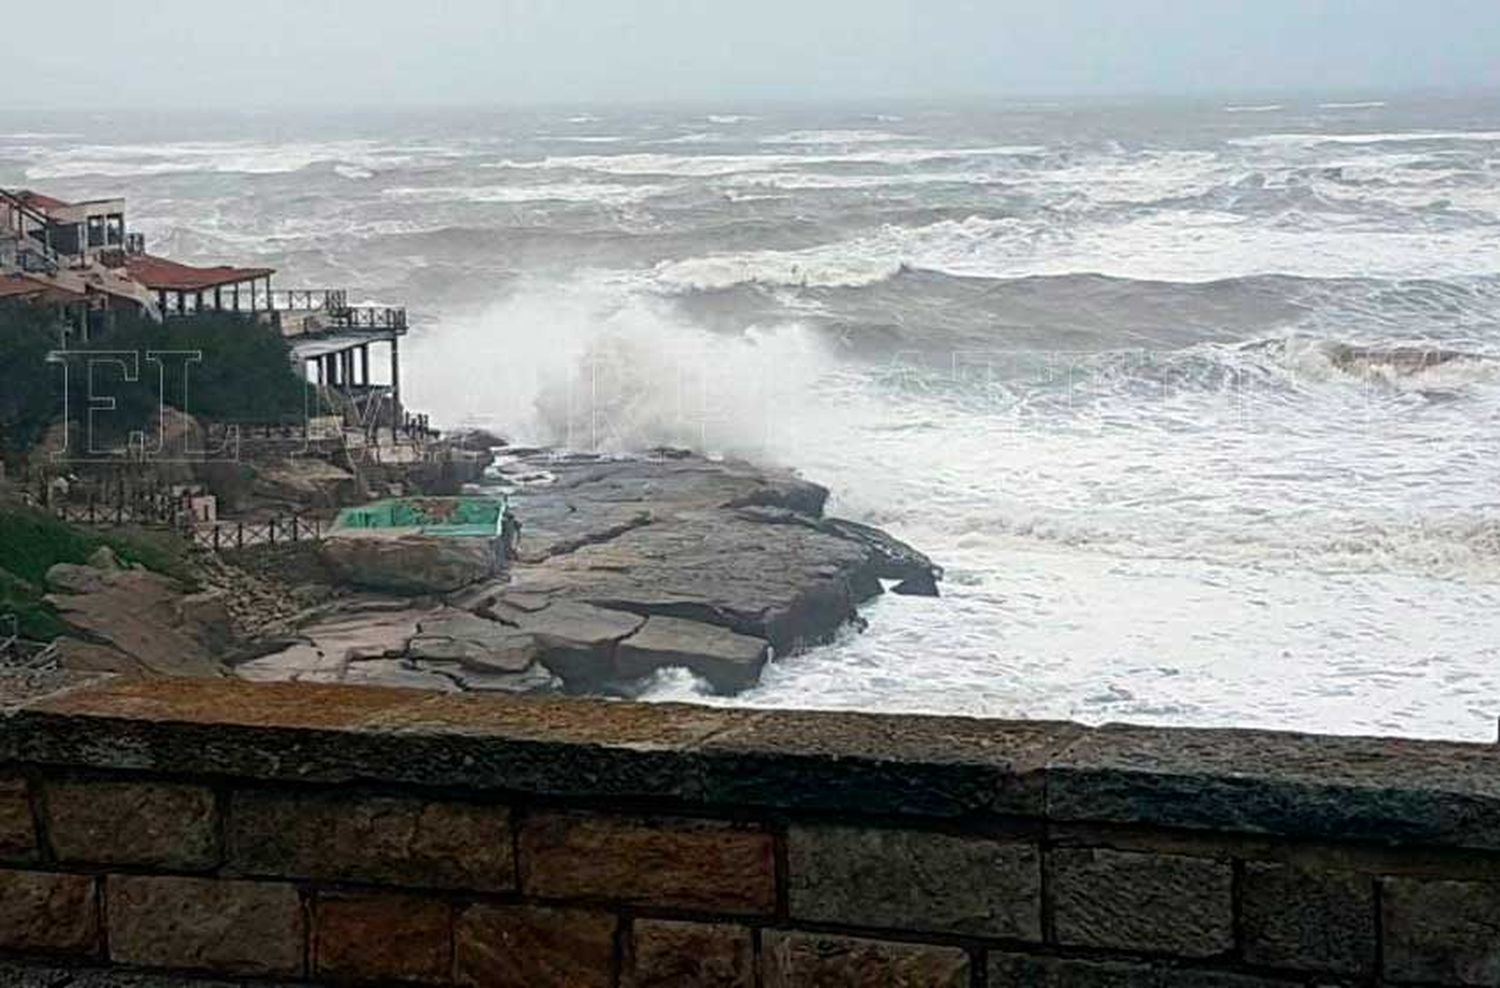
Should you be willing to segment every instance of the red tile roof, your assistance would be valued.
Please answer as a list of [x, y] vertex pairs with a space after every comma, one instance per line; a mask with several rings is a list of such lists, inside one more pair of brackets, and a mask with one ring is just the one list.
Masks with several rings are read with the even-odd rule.
[[49, 210], [68, 207], [69, 203], [46, 195], [27, 190], [21, 190], [16, 193], [16, 197], [27, 205], [45, 212]]
[[229, 266], [195, 267], [147, 254], [127, 256], [126, 267], [131, 278], [153, 290], [186, 291], [199, 291], [265, 277], [275, 273], [273, 268], [237, 268]]

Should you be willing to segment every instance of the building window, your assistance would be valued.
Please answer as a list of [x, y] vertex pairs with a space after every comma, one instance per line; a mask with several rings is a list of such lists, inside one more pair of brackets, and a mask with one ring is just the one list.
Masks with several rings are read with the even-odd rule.
[[124, 243], [125, 235], [125, 226], [123, 214], [111, 214], [106, 217], [106, 243], [111, 246], [119, 246]]
[[105, 218], [101, 216], [91, 216], [87, 216], [87, 243], [90, 248], [105, 246]]

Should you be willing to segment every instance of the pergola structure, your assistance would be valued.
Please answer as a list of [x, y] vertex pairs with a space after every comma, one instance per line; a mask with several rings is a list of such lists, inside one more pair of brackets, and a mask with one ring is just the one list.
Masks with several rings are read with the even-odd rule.
[[210, 312], [272, 312], [271, 278], [275, 271], [269, 268], [238, 268], [229, 266], [195, 267], [153, 255], [143, 253], [128, 256], [125, 263], [130, 277], [156, 294], [159, 310], [164, 318]]
[[[399, 339], [405, 332], [405, 324], [383, 329], [363, 329], [336, 331], [294, 340], [291, 352], [309, 381], [343, 394], [358, 410], [360, 418], [371, 431], [383, 418], [388, 421], [394, 439], [404, 426], [404, 411], [401, 401]], [[389, 350], [389, 377], [385, 383], [376, 383], [371, 370], [370, 347], [376, 343], [388, 344]]]

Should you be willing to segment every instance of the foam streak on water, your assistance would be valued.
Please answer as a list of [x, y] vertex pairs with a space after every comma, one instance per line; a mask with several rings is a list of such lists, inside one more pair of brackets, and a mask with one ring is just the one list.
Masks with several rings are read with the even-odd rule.
[[[347, 284], [358, 298], [404, 299], [414, 313], [406, 394], [446, 424], [485, 423], [523, 439], [623, 451], [669, 442], [785, 463], [834, 488], [834, 510], [888, 527], [946, 565], [944, 598], [881, 598], [865, 631], [779, 662], [737, 703], [1220, 725], [1492, 739], [1500, 701], [1500, 118], [1491, 102], [1307, 98], [1166, 108], [721, 108], [715, 112], [586, 110], [275, 120], [258, 117], [40, 120], [0, 112], [0, 185], [30, 185], [67, 199], [124, 193], [152, 248], [193, 261], [262, 263], [290, 270], [283, 286]], [[712, 702], [684, 672], [663, 676], [648, 696]]]

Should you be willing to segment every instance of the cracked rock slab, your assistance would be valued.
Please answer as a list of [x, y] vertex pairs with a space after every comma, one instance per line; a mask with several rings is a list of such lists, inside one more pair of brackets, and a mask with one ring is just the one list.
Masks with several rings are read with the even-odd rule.
[[721, 627], [672, 617], [650, 616], [638, 631], [621, 642], [616, 652], [616, 670], [624, 679], [645, 679], [662, 668], [677, 667], [686, 668], [707, 681], [717, 693], [734, 694], [755, 685], [770, 654], [770, 645], [764, 639], [739, 634]]

